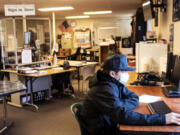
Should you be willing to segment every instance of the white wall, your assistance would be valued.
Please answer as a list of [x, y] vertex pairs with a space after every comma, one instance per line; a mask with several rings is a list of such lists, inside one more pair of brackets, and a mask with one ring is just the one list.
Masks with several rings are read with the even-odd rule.
[[[130, 18], [114, 19], [110, 18], [112, 19], [85, 19], [73, 20], [74, 21], [75, 21], [77, 25], [72, 29], [77, 29], [90, 28], [94, 33], [94, 37], [93, 37], [96, 44], [99, 44], [100, 40], [99, 42], [99, 33], [97, 32], [101, 31], [99, 29], [103, 27], [104, 28], [111, 27], [115, 27], [117, 28], [115, 33], [117, 34], [113, 36], [118, 36], [125, 37], [130, 36], [131, 32], [131, 28], [130, 24], [131, 20]], [[59, 28], [60, 23], [61, 24], [63, 20], [57, 20], [56, 23], [56, 34], [61, 34], [61, 32]], [[72, 20], [68, 20], [68, 22], [69, 24]], [[105, 33], [104, 36], [107, 36], [108, 33]], [[100, 38], [102, 38], [102, 35], [100, 35]]]
[[[91, 29], [93, 34], [92, 35], [92, 40], [94, 41], [95, 45], [100, 43], [102, 38], [110, 38], [110, 35], [125, 37], [127, 37], [131, 35], [131, 27], [130, 22], [131, 24], [131, 18], [129, 17], [125, 17], [116, 19], [118, 18], [100, 19], [86, 19], [72, 20], [68, 20], [69, 25], [72, 21], [74, 21], [76, 22], [76, 26], [72, 28], [75, 30], [76, 29], [80, 29], [89, 28]], [[59, 25], [65, 20], [56, 20], [56, 34], [62, 34], [62, 33], [59, 28]], [[120, 47], [121, 52], [125, 54], [132, 54], [132, 49], [126, 48], [122, 48]]]
[[174, 39], [174, 46], [173, 50], [174, 54], [176, 54], [180, 55], [180, 37], [179, 39], [180, 31], [180, 22], [176, 22], [178, 23], [175, 23], [174, 27], [175, 31], [174, 29], [174, 36], [175, 34]]
[[180, 21], [174, 22], [172, 20], [172, 16], [173, 4], [173, 0], [167, 0], [167, 10], [164, 14], [164, 12], [159, 12], [158, 21], [158, 27], [154, 27], [154, 22], [153, 25], [153, 30], [155, 30], [157, 35], [158, 35], [158, 39], [166, 39], [169, 43], [169, 33], [170, 29], [169, 31], [170, 24], [174, 24], [174, 42], [173, 53], [176, 54], [180, 55], [180, 37], [179, 39], [180, 31]]

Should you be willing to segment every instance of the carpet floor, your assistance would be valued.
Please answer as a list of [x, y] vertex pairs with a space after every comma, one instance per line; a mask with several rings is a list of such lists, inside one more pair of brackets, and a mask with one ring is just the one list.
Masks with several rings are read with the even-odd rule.
[[[7, 105], [8, 113], [8, 120], [9, 120], [13, 121], [13, 125], [6, 131], [2, 134], [5, 135], [80, 135], [80, 131], [79, 126], [76, 120], [72, 114], [70, 110], [70, 106], [74, 103], [79, 101], [79, 99], [71, 97], [72, 96], [64, 96], [66, 97], [56, 98], [52, 98], [51, 100], [42, 102], [37, 104], [39, 106], [39, 110], [38, 112], [34, 112], [28, 109], [23, 108], [19, 108], [9, 105]], [[1, 122], [2, 120], [2, 113], [3, 107], [1, 103], [0, 106], [0, 112]]]

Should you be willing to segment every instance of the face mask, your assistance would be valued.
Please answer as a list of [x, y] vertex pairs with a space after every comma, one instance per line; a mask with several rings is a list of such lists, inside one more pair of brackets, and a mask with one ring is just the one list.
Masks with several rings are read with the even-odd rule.
[[120, 78], [119, 82], [125, 85], [127, 82], [129, 78], [129, 76], [128, 72], [121, 72], [120, 74]]

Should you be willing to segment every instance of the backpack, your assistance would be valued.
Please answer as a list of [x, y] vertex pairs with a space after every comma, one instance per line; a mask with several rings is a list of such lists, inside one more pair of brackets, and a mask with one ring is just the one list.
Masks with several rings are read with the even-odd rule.
[[70, 65], [68, 61], [64, 61], [63, 65], [63, 69], [69, 69], [70, 67]]

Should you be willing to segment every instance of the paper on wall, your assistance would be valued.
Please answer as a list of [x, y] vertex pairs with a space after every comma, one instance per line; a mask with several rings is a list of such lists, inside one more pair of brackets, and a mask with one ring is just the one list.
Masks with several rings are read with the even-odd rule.
[[32, 61], [32, 54], [31, 49], [23, 49], [22, 52], [21, 56], [22, 58], [22, 63], [31, 63]]

